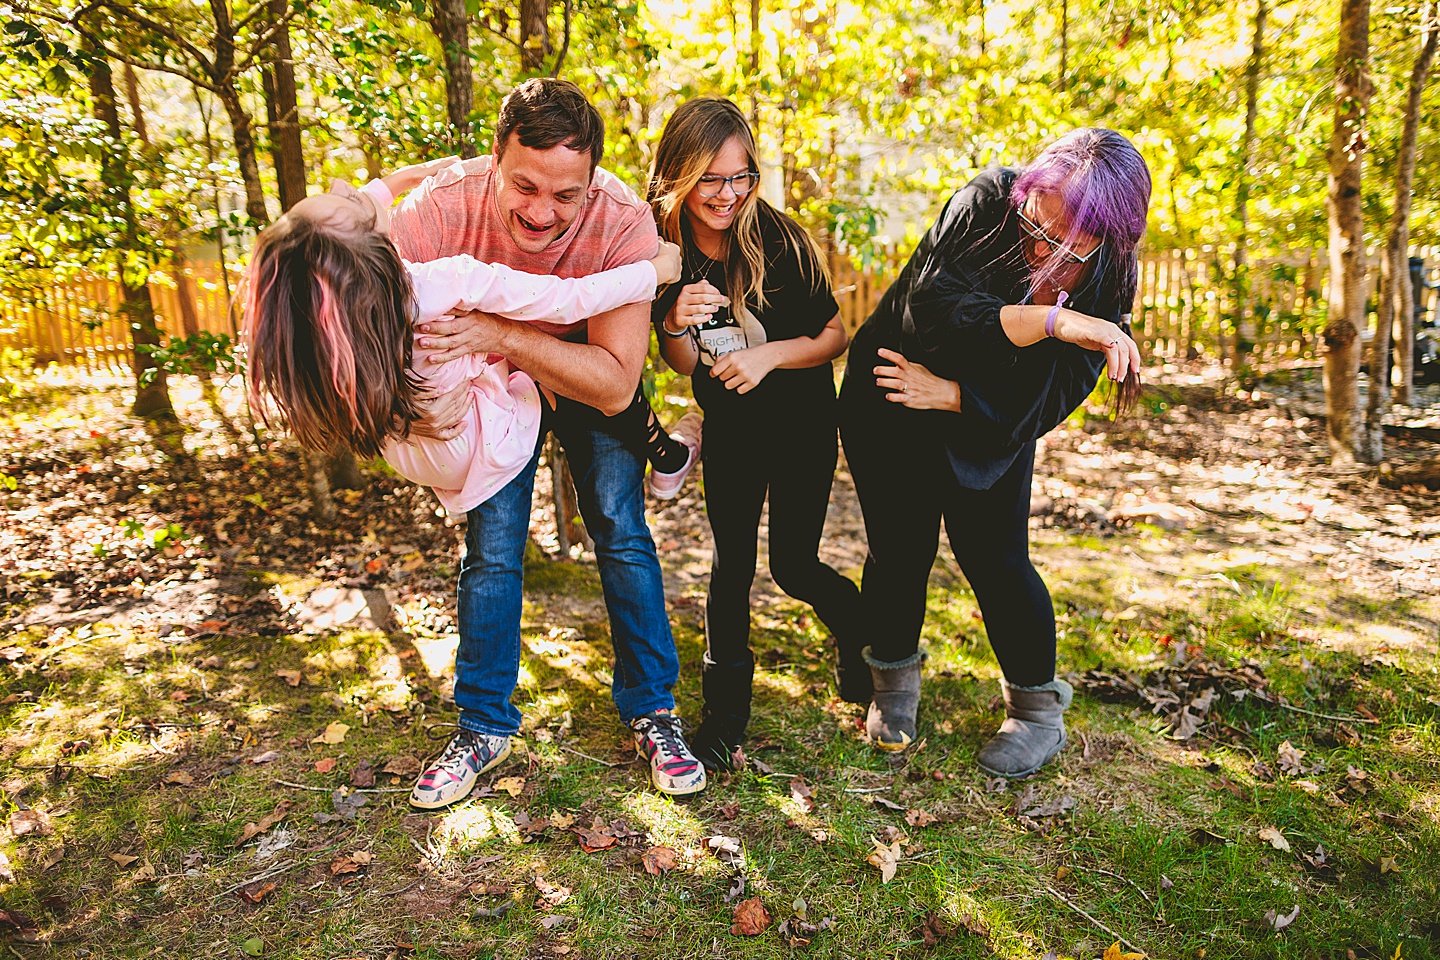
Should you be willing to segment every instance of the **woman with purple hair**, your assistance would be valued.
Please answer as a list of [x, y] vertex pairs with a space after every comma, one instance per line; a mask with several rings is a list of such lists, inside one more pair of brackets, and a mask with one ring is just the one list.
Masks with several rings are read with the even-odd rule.
[[1144, 232], [1152, 183], [1145, 162], [1126, 137], [1106, 129], [1078, 129], [1058, 139], [1025, 169], [991, 168], [953, 195], [893, 285], [853, 339], [841, 399], [841, 436], [865, 520], [869, 550], [863, 573], [862, 602], [874, 690], [866, 730], [878, 749], [901, 751], [915, 738], [922, 656], [917, 647], [942, 517], [957, 560], [976, 596], [1002, 674], [1006, 718], [977, 760], [991, 774], [1016, 777], [1032, 773], [1061, 751], [1067, 739], [1062, 718], [1074, 692], [1055, 676], [1056, 632], [1051, 597], [1029, 558], [1028, 511], [1036, 441], [1070, 415], [1089, 396], [1103, 369], [1117, 386], [1117, 411], [1129, 409], [1139, 392], [1139, 350], [1125, 327], [1136, 286], [1136, 247]]

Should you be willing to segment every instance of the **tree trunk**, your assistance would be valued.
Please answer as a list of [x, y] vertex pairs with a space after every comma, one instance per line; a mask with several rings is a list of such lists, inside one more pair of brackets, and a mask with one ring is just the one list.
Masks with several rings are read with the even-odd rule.
[[142, 347], [160, 347], [162, 334], [158, 328], [146, 278], [127, 274], [124, 267], [125, 252], [140, 250], [138, 225], [131, 201], [131, 174], [127, 164], [112, 73], [108, 61], [101, 51], [90, 50], [93, 55], [89, 84], [95, 118], [104, 124], [112, 147], [101, 152], [101, 180], [109, 201], [121, 218], [123, 233], [118, 269], [123, 293], [121, 311], [127, 320], [132, 346], [132, 367], [136, 380], [136, 393], [132, 411], [134, 415], [151, 419], [174, 419], [165, 372]]
[[473, 79], [469, 53], [467, 0], [434, 0], [434, 9], [431, 21], [432, 30], [440, 42], [445, 66], [445, 82], [448, 114], [454, 147], [462, 157], [469, 158], [479, 155], [473, 140], [469, 117], [473, 109]]
[[544, 69], [545, 61], [553, 52], [548, 29], [549, 0], [520, 0], [519, 9], [519, 22], [521, 46], [521, 69], [523, 73], [538, 73]]
[[1064, 92], [1068, 86], [1068, 0], [1061, 0], [1060, 49], [1060, 66], [1059, 89]]
[[1263, 69], [1265, 24], [1267, 13], [1266, 0], [1257, 0], [1253, 28], [1252, 50], [1246, 68], [1246, 119], [1241, 151], [1241, 166], [1237, 185], [1235, 213], [1238, 225], [1234, 254], [1234, 284], [1236, 301], [1237, 367], [1246, 367], [1257, 336], [1251, 304], [1251, 289], [1248, 260], [1249, 201], [1257, 138], [1256, 125], [1258, 94]]
[[1322, 333], [1328, 434], [1333, 463], [1353, 464], [1359, 451], [1358, 376], [1364, 308], [1362, 288], [1365, 267], [1361, 185], [1364, 148], [1364, 121], [1372, 90], [1368, 75], [1370, 0], [1341, 0], [1341, 15], [1335, 69], [1335, 118], [1328, 152], [1329, 170], [1327, 201], [1330, 261], [1327, 324]]
[[1440, 35], [1440, 7], [1432, 0], [1421, 11], [1421, 47], [1413, 67], [1406, 102], [1401, 143], [1397, 161], [1396, 199], [1392, 225], [1392, 241], [1399, 245], [1392, 266], [1394, 297], [1386, 297], [1398, 315], [1400, 330], [1398, 341], [1398, 382], [1395, 389], [1395, 401], [1408, 405], [1411, 401], [1414, 368], [1415, 298], [1408, 261], [1409, 229], [1422, 94], [1437, 52], [1437, 39]]
[[252, 229], [258, 231], [268, 224], [268, 212], [266, 207], [263, 184], [260, 176], [256, 146], [251, 128], [252, 121], [232, 83], [219, 84], [216, 93], [226, 110], [232, 127], [232, 137], [246, 194], [246, 212]]

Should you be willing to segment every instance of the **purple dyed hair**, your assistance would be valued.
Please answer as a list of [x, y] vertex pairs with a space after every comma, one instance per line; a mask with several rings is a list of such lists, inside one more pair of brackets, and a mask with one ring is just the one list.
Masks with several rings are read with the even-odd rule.
[[[1136, 248], [1144, 233], [1151, 192], [1151, 177], [1144, 159], [1127, 138], [1115, 131], [1102, 128], [1079, 128], [1051, 143], [1018, 177], [1011, 191], [1011, 201], [1017, 211], [1033, 192], [1060, 195], [1066, 211], [1070, 241], [1083, 234], [1099, 239], [1106, 248], [1102, 255], [1112, 273], [1110, 279], [1118, 285], [1123, 301], [1134, 296], [1137, 264]], [[1034, 284], [1050, 277], [1061, 264], [1058, 250], [1036, 272]]]

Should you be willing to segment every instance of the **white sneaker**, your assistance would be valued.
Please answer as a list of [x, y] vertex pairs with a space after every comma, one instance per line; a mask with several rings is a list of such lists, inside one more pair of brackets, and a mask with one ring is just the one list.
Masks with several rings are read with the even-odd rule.
[[652, 782], [658, 791], [672, 796], [692, 794], [704, 790], [706, 785], [706, 769], [690, 750], [681, 733], [679, 718], [669, 713], [656, 712], [633, 720], [630, 724], [638, 753], [649, 762]]
[[662, 473], [651, 468], [648, 484], [651, 494], [659, 499], [666, 500], [673, 499], [677, 496], [685, 481], [699, 459], [700, 453], [703, 421], [700, 415], [694, 412], [685, 414], [672, 428], [670, 434], [671, 438], [685, 445], [689, 450], [689, 457], [681, 469], [672, 473]]
[[410, 805], [420, 809], [437, 809], [459, 801], [468, 796], [481, 775], [499, 765], [511, 754], [511, 744], [509, 736], [490, 736], [462, 729], [450, 741], [440, 755], [419, 776], [410, 796]]

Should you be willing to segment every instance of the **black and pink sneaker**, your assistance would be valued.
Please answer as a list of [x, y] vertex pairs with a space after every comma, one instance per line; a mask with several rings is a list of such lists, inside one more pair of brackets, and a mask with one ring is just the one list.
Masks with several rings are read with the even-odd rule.
[[635, 719], [630, 724], [635, 740], [637, 752], [649, 762], [652, 782], [656, 789], [668, 795], [687, 795], [702, 791], [706, 785], [705, 769], [686, 744], [681, 731], [679, 718], [667, 712], [656, 712]]
[[423, 809], [435, 809], [449, 805], [468, 796], [481, 775], [497, 766], [510, 755], [511, 745], [509, 736], [492, 736], [461, 729], [450, 741], [440, 755], [420, 774], [409, 800], [411, 806]]

